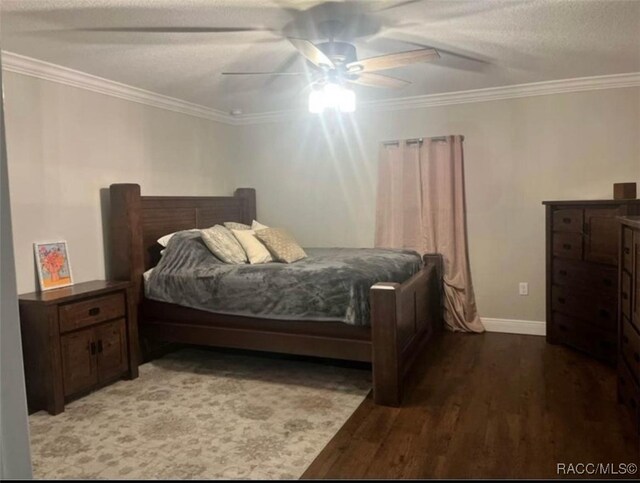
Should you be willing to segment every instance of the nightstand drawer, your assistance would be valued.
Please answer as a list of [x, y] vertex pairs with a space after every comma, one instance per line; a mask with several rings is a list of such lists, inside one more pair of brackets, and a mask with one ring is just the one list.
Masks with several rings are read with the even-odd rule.
[[59, 329], [61, 333], [67, 332], [89, 326], [100, 322], [125, 316], [125, 298], [123, 293], [117, 293], [115, 294], [92, 298], [59, 306]]

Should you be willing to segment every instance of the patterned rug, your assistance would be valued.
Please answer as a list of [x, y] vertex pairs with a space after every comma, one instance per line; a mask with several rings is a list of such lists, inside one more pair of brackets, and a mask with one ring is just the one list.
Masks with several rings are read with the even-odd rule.
[[141, 366], [139, 379], [131, 381], [121, 381], [67, 405], [64, 413], [54, 416], [42, 411], [29, 416], [34, 474], [35, 478], [184, 479], [242, 478], [259, 479], [298, 478], [363, 400], [371, 388], [370, 371], [296, 360], [193, 349], [186, 349]]

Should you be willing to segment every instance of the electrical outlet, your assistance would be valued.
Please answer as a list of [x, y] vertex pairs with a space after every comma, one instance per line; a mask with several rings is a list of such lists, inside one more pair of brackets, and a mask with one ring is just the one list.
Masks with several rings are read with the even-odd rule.
[[528, 295], [529, 291], [528, 290], [528, 283], [526, 282], [520, 282], [519, 285], [519, 293], [521, 296], [525, 296]]

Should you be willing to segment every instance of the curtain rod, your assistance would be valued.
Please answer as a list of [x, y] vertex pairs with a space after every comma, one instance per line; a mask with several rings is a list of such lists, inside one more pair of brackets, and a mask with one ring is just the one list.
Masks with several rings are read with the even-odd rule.
[[[425, 138], [415, 138], [404, 140], [404, 143], [408, 145], [413, 144], [422, 144]], [[431, 140], [435, 142], [446, 141], [448, 140], [449, 136], [438, 136], [434, 137], [426, 138]], [[381, 143], [385, 146], [399, 145], [401, 141], [397, 140], [391, 141], [384, 141]], [[464, 142], [464, 136], [461, 136], [461, 138]]]

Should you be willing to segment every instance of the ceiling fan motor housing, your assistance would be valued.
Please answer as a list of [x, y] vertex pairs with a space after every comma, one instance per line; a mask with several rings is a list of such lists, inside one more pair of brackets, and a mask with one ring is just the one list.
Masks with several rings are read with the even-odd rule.
[[326, 42], [317, 44], [318, 48], [337, 65], [345, 65], [352, 62], [356, 62], [357, 58], [356, 47], [352, 44], [344, 42]]

